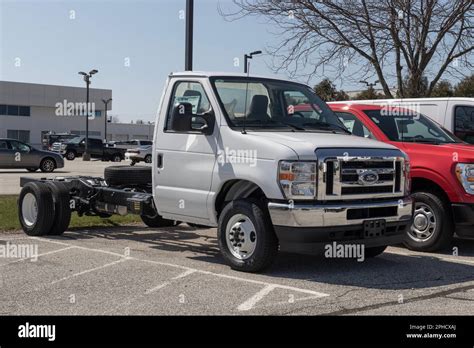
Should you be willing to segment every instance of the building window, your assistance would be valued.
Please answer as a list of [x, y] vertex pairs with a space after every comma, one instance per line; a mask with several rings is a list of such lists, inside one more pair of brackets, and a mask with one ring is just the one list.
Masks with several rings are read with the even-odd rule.
[[17, 116], [30, 116], [31, 114], [30, 106], [7, 105], [6, 105], [0, 105], [0, 115]]
[[19, 108], [18, 106], [12, 105], [8, 105], [7, 108], [7, 115], [14, 116], [18, 116]]
[[95, 113], [95, 117], [101, 117], [102, 115], [101, 110], [96, 110]]
[[22, 142], [29, 143], [30, 141], [30, 131], [28, 130], [7, 130], [7, 138], [14, 139], [18, 140]]
[[30, 107], [28, 106], [19, 106], [19, 116], [30, 116]]

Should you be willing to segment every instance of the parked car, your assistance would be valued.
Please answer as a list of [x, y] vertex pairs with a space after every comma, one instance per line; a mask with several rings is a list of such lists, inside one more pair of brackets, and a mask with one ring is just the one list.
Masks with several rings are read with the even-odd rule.
[[[105, 161], [121, 162], [124, 159], [125, 149], [106, 147], [103, 143], [101, 139], [92, 138], [88, 138], [88, 151], [92, 158], [99, 158]], [[65, 158], [69, 160], [74, 160], [77, 156], [82, 156], [85, 150], [85, 137], [76, 137], [68, 142], [61, 145], [61, 153]]]
[[44, 150], [56, 151], [59, 152], [58, 145], [59, 143], [59, 148], [62, 143], [69, 141], [74, 138], [78, 136], [79, 135], [68, 133], [59, 133], [50, 132], [42, 134], [42, 146]]
[[442, 125], [448, 130], [462, 140], [474, 145], [474, 98], [456, 97], [449, 98], [418, 98], [396, 99], [384, 99], [370, 100], [350, 101], [350, 103], [367, 104], [373, 104], [385, 106], [401, 107], [415, 111], [429, 117], [438, 123]]
[[404, 243], [408, 248], [423, 251], [433, 251], [449, 247], [454, 232], [460, 237], [474, 237], [474, 146], [464, 142], [429, 118], [421, 114], [414, 114], [405, 109], [391, 109], [393, 114], [386, 114], [382, 106], [376, 105], [329, 103], [331, 109], [337, 113], [341, 120], [354, 135], [376, 139], [394, 145], [408, 154], [411, 162], [412, 191], [415, 202], [414, 222]]
[[152, 163], [152, 153], [153, 153], [151, 145], [146, 145], [133, 149], [128, 149], [125, 154], [125, 159], [131, 161], [131, 166], [133, 166], [137, 163], [139, 162]]
[[117, 141], [113, 142], [113, 147], [127, 149], [132, 149], [137, 148], [143, 146], [149, 146], [153, 145], [153, 142], [149, 140], [131, 140], [127, 141]]
[[[29, 235], [60, 234], [66, 229], [71, 208], [87, 215], [139, 214], [145, 224], [151, 227], [173, 226], [178, 221], [216, 227], [218, 244], [224, 259], [234, 269], [247, 272], [257, 272], [271, 265], [279, 250], [308, 253], [320, 251], [335, 244], [363, 245], [366, 258], [382, 254], [387, 246], [401, 242], [411, 224], [413, 205], [409, 192], [409, 162], [406, 154], [392, 145], [351, 135], [337, 117], [309, 86], [289, 81], [236, 74], [227, 75], [188, 71], [169, 75], [157, 116], [153, 149], [153, 166], [113, 166], [105, 168], [104, 178], [66, 177], [56, 181], [21, 179], [22, 189], [19, 200], [19, 218], [24, 231]], [[312, 111], [308, 115], [289, 112], [295, 100], [311, 105]], [[59, 199], [53, 200], [45, 185], [56, 185]], [[28, 214], [33, 204], [38, 204], [37, 219], [32, 222]], [[53, 202], [64, 209], [52, 209]]]
[[24, 168], [31, 172], [37, 171], [39, 169], [43, 172], [52, 172], [57, 168], [64, 168], [64, 161], [61, 155], [55, 154], [57, 153], [37, 149], [30, 145], [14, 139], [8, 139], [2, 138], [0, 141], [0, 168], [5, 169]]

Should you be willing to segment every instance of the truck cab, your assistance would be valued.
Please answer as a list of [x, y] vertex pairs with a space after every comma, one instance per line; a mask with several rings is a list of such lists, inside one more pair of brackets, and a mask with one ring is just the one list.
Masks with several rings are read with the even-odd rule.
[[[257, 240], [273, 240], [282, 250], [312, 252], [326, 243], [334, 241], [360, 243], [375, 251], [400, 241], [411, 223], [412, 203], [409, 197], [408, 158], [403, 152], [392, 146], [368, 139], [361, 139], [349, 134], [335, 115], [307, 86], [293, 82], [241, 75], [198, 73], [170, 74], [160, 105], [154, 140], [153, 179], [154, 200], [159, 215], [165, 218], [218, 227], [219, 242], [224, 255], [233, 267], [244, 269], [253, 267], [258, 246]], [[311, 105], [310, 111], [303, 113], [296, 110], [299, 104]]]
[[284, 80], [238, 74], [197, 72], [172, 73], [167, 80], [159, 105], [153, 142], [151, 166], [112, 166], [105, 169], [104, 178], [90, 177], [61, 178], [58, 184], [67, 200], [47, 198], [48, 187], [57, 184], [26, 178], [22, 179], [23, 188], [20, 197], [20, 221], [26, 233], [31, 235], [60, 234], [65, 230], [66, 222], [56, 223], [57, 217], [40, 220], [43, 225], [31, 224], [30, 205], [36, 200], [44, 202], [38, 211], [49, 212], [47, 205], [54, 201], [68, 211], [70, 205], [80, 214], [105, 216], [130, 213], [139, 214], [148, 227], [172, 226], [182, 222], [198, 226], [217, 227], [217, 239], [223, 258], [233, 269], [248, 272], [258, 272], [270, 266], [279, 251], [315, 253], [335, 244], [363, 247], [365, 257], [378, 256], [390, 245], [402, 242], [412, 222], [413, 202], [410, 196], [409, 159], [403, 151], [389, 144], [353, 136], [324, 102], [306, 85]]
[[414, 222], [404, 242], [408, 248], [420, 251], [433, 251], [447, 248], [450, 244], [454, 233], [461, 237], [474, 238], [474, 146], [461, 140], [433, 120], [418, 112], [389, 104], [373, 105], [355, 104], [349, 103], [329, 103], [330, 107], [353, 134], [367, 138], [372, 138], [396, 146], [409, 155], [411, 162], [412, 191], [415, 202]]

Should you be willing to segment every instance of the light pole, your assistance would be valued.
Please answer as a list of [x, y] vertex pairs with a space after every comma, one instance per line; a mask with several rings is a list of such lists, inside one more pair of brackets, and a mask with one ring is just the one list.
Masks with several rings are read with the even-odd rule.
[[193, 71], [193, 30], [194, 8], [194, 0], [186, 0], [186, 12], [185, 43], [185, 71]]
[[79, 72], [80, 75], [83, 75], [83, 78], [86, 83], [86, 133], [85, 146], [85, 150], [82, 157], [83, 157], [83, 161], [90, 161], [90, 155], [88, 151], [88, 141], [89, 119], [90, 114], [89, 99], [89, 86], [91, 82], [90, 79], [94, 74], [98, 73], [98, 70], [94, 69], [88, 73], [88, 74], [84, 72]]
[[248, 60], [253, 58], [254, 55], [258, 55], [262, 53], [262, 51], [254, 51], [249, 54], [245, 54], [244, 57], [244, 73], [246, 73], [247, 74], [249, 70], [248, 67]]
[[107, 111], [108, 103], [112, 101], [112, 98], [106, 99], [108, 100], [102, 99], [102, 100], [105, 106], [104, 117], [105, 115], [104, 128], [104, 135], [105, 143], [107, 143], [107, 121], [108, 123], [107, 115]]

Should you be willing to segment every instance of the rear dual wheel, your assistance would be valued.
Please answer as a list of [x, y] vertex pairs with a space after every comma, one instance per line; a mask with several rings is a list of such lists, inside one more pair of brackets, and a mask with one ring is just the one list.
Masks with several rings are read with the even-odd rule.
[[69, 191], [66, 185], [60, 182], [30, 182], [25, 185], [21, 191], [18, 202], [18, 211], [20, 223], [24, 232], [28, 235], [32, 236], [53, 235], [60, 235], [66, 230], [69, 225], [71, 216], [71, 211], [69, 205]]

